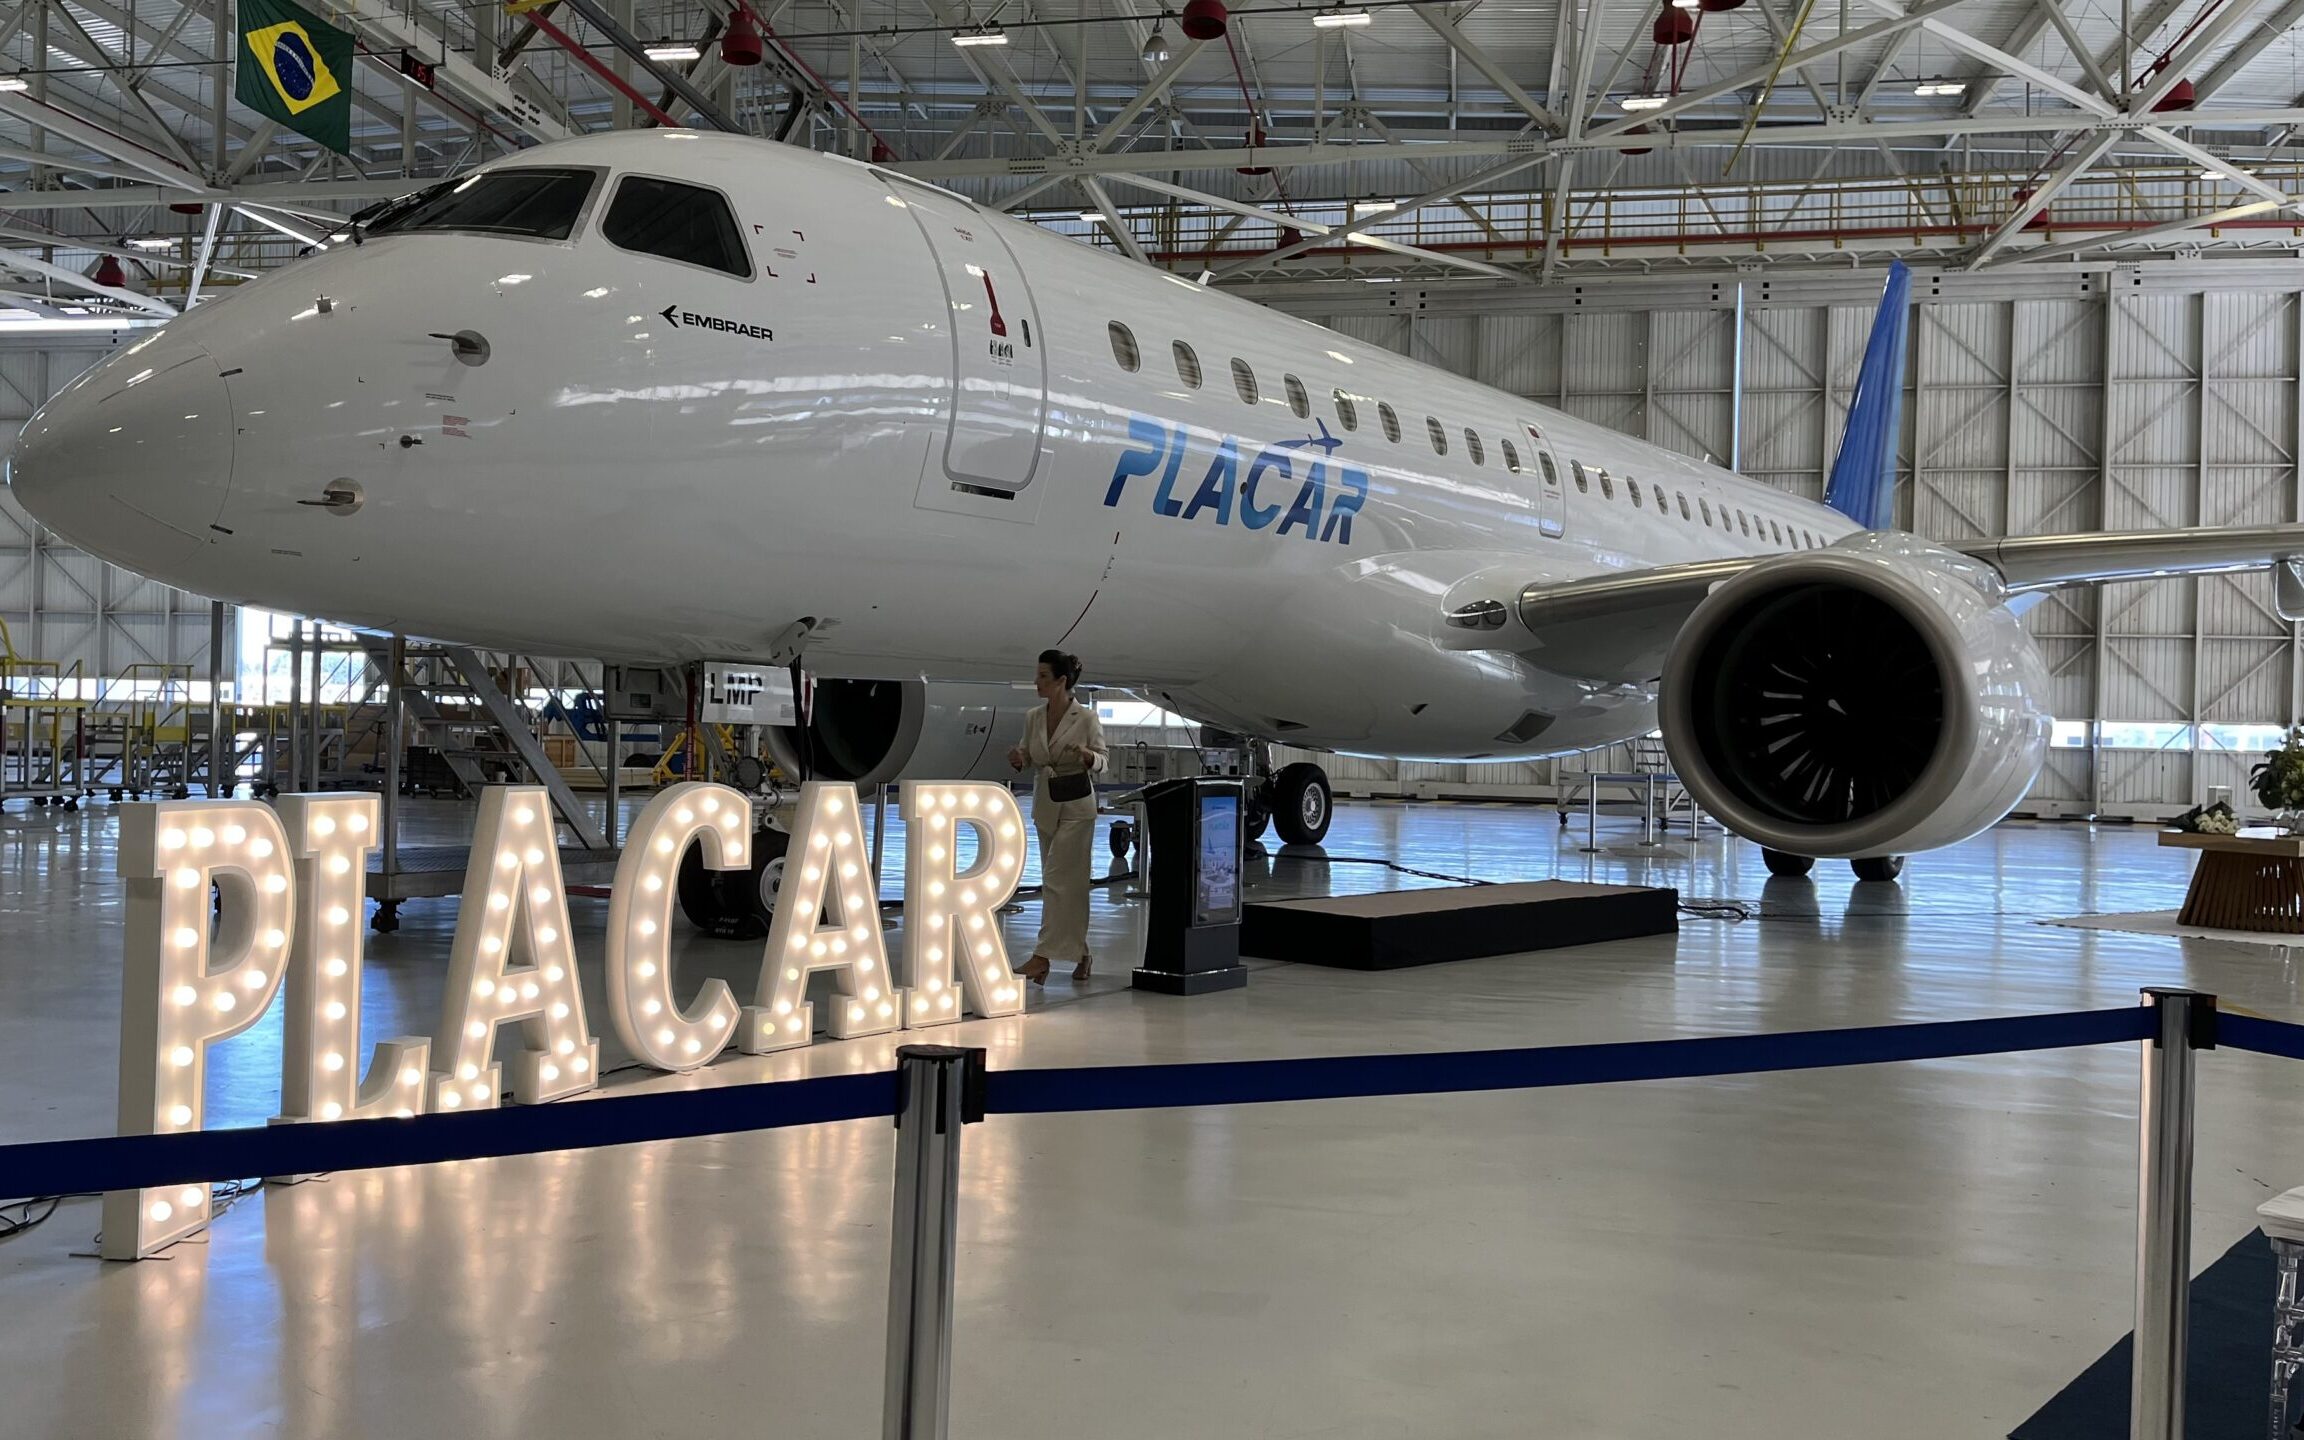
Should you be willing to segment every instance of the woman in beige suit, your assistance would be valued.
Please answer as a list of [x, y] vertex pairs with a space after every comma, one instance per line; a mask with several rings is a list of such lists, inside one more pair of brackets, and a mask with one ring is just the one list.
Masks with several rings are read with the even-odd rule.
[[1045, 704], [1030, 713], [1022, 743], [1010, 749], [1012, 769], [1036, 768], [1032, 817], [1042, 851], [1042, 924], [1032, 957], [1020, 971], [1033, 984], [1044, 984], [1054, 961], [1076, 960], [1072, 981], [1085, 982], [1093, 964], [1087, 948], [1088, 899], [1094, 827], [1098, 809], [1093, 780], [1105, 768], [1107, 749], [1095, 711], [1074, 701], [1073, 689], [1082, 674], [1079, 658], [1051, 648], [1039, 656], [1034, 688]]

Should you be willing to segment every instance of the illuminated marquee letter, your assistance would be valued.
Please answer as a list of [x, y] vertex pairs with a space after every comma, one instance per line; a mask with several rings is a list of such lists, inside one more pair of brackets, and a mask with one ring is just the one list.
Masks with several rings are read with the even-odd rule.
[[432, 1110], [494, 1108], [500, 1101], [499, 1067], [491, 1062], [498, 1026], [517, 1022], [525, 1046], [512, 1057], [511, 1094], [523, 1104], [555, 1099], [589, 1090], [597, 1081], [598, 1043], [587, 1031], [582, 993], [577, 979], [555, 830], [546, 793], [540, 786], [484, 788], [451, 954], [442, 1025], [436, 1039], [445, 1048], [444, 1068], [432, 1074]]
[[277, 806], [294, 866], [296, 907], [288, 965], [283, 1033], [282, 1120], [325, 1121], [413, 1116], [424, 1109], [430, 1040], [419, 1036], [380, 1041], [363, 1082], [356, 1067], [359, 1050], [365, 859], [378, 843], [378, 796], [349, 794], [282, 796]]
[[[255, 802], [203, 800], [132, 804], [122, 807], [117, 864], [127, 889], [118, 1134], [187, 1132], [202, 1128], [205, 1048], [253, 1026], [278, 993], [289, 950], [293, 884], [285, 835], [274, 811]], [[102, 1254], [111, 1259], [142, 1259], [202, 1227], [210, 1217], [210, 1192], [206, 1184], [153, 1190], [111, 1192], [104, 1196]], [[212, 924], [211, 885], [217, 900]]]
[[706, 981], [691, 1008], [684, 1011], [673, 991], [669, 937], [679, 864], [687, 846], [700, 838], [706, 867], [715, 870], [750, 871], [752, 811], [746, 796], [727, 786], [684, 782], [657, 794], [634, 823], [618, 866], [608, 916], [606, 975], [611, 1019], [618, 1036], [637, 1059], [655, 1068], [675, 1072], [692, 1070], [711, 1061], [734, 1035], [740, 1011], [728, 984], [718, 978]]
[[811, 1043], [814, 1006], [805, 999], [809, 975], [818, 970], [832, 971], [836, 990], [826, 1028], [834, 1038], [847, 1039], [899, 1029], [901, 994], [893, 990], [853, 784], [813, 781], [803, 786], [774, 919], [763, 956], [755, 1004], [745, 1008], [738, 1044], [747, 1053], [759, 1054]]
[[[916, 1027], [957, 1021], [963, 1008], [988, 1017], [1014, 1014], [1022, 1008], [1020, 988], [1011, 971], [997, 914], [1018, 888], [1025, 854], [1021, 813], [1010, 790], [998, 784], [905, 782], [901, 804], [908, 833], [905, 902], [905, 938], [909, 1025]], [[974, 831], [976, 855], [966, 874], [957, 871], [962, 826]], [[967, 958], [967, 981], [954, 984], [955, 952]]]

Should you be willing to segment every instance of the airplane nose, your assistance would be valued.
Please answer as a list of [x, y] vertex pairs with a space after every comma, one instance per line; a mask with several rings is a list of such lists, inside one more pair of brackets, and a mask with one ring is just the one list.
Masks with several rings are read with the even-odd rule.
[[28, 421], [9, 460], [7, 481], [20, 504], [42, 524], [94, 554], [141, 573], [158, 574], [207, 543], [228, 495], [236, 431], [228, 388], [210, 352], [187, 342], [168, 343], [164, 334], [123, 354], [59, 394]]

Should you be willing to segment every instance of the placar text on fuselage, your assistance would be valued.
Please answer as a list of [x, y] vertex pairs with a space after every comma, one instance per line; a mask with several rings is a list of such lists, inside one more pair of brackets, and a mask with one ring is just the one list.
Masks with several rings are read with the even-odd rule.
[[[1277, 442], [1251, 452], [1238, 437], [1226, 435], [1209, 448], [1203, 440], [1204, 470], [1189, 428], [1134, 414], [1129, 421], [1129, 447], [1118, 456], [1104, 502], [1109, 507], [1119, 507], [1131, 478], [1160, 476], [1149, 501], [1155, 514], [1187, 520], [1211, 518], [1219, 525], [1238, 523], [1248, 528], [1349, 546], [1353, 520], [1366, 502], [1369, 485], [1367, 472], [1332, 458], [1341, 443], [1319, 421], [1317, 435]], [[1201, 476], [1195, 488], [1185, 489], [1188, 458]]]

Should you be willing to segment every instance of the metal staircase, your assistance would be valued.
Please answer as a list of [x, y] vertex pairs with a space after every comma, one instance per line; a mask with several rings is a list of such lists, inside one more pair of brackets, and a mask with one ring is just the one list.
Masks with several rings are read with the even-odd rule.
[[[536, 720], [519, 701], [505, 692], [478, 653], [466, 646], [410, 644], [404, 648], [405, 664], [395, 680], [403, 703], [437, 753], [464, 786], [475, 791], [508, 772], [516, 783], [541, 785], [547, 792], [561, 822], [585, 850], [609, 850], [606, 837], [536, 739]], [[379, 672], [391, 677], [392, 643], [388, 637], [363, 635], [364, 648]]]

